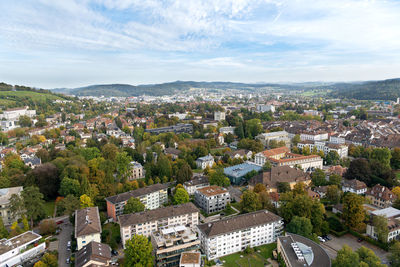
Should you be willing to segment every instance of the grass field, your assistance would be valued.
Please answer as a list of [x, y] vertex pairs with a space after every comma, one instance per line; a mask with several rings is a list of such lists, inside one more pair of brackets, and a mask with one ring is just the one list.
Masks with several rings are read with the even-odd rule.
[[55, 205], [55, 201], [48, 201], [50, 202], [46, 202], [44, 206], [45, 211], [46, 215], [46, 217], [48, 216], [53, 217], [54, 213]]
[[[262, 267], [267, 263], [267, 259], [272, 257], [272, 251], [277, 248], [276, 247], [276, 243], [271, 243], [273, 244], [269, 244], [254, 248], [255, 252], [247, 255], [245, 255], [242, 253], [237, 253], [220, 258], [223, 263], [224, 261], [224, 266], [235, 267]], [[243, 255], [243, 257], [239, 256]]]
[[[12, 100], [15, 97], [20, 97], [24, 98], [28, 97], [35, 101], [45, 101], [48, 99], [52, 100], [61, 99], [63, 99], [55, 95], [30, 91], [0, 91], [0, 97], [1, 101], [11, 101], [16, 102]], [[6, 98], [10, 97], [10, 99]]]

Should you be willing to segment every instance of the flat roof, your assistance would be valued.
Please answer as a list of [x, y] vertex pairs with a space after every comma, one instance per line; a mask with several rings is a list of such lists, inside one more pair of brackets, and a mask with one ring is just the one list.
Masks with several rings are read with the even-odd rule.
[[198, 191], [202, 194], [206, 196], [212, 196], [226, 193], [229, 191], [226, 189], [216, 185], [212, 185], [212, 186], [205, 187], [197, 190]]
[[182, 252], [181, 255], [180, 264], [200, 264], [201, 260], [201, 253], [199, 252]]
[[10, 251], [16, 248], [35, 241], [39, 240], [42, 236], [31, 231], [27, 231], [27, 232], [21, 234], [17, 236], [13, 237], [9, 239], [1, 239], [0, 242], [0, 255], [2, 255], [9, 251]]
[[236, 178], [241, 177], [254, 170], [258, 172], [259, 171], [263, 168], [262, 167], [250, 162], [246, 162], [244, 163], [224, 168], [224, 171], [225, 175]]
[[398, 216], [400, 215], [400, 210], [396, 209], [392, 207], [388, 207], [388, 208], [381, 209], [379, 210], [375, 210], [371, 212], [373, 215], [380, 216], [382, 215], [388, 218]]

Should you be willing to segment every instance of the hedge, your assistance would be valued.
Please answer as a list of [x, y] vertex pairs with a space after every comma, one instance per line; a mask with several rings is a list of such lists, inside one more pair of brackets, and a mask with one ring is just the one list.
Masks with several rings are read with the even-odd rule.
[[336, 237], [340, 237], [346, 234], [347, 232], [348, 234], [348, 230], [345, 230], [338, 232], [332, 229], [330, 229], [330, 232], [336, 236]]
[[386, 251], [388, 251], [389, 247], [389, 244], [386, 243], [386, 244], [380, 242], [368, 236], [366, 236], [355, 231], [351, 229], [348, 229], [349, 233], [352, 234], [352, 235], [362, 239], [367, 242], [373, 245], [377, 246]]

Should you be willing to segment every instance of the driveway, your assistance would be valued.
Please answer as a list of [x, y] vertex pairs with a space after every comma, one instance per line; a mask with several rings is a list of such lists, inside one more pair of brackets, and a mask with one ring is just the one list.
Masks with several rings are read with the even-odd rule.
[[381, 249], [380, 248], [370, 244], [365, 241], [359, 242], [358, 243], [357, 238], [349, 234], [347, 234], [341, 237], [336, 237], [332, 235], [329, 236], [333, 239], [324, 243], [321, 243], [321, 245], [326, 251], [331, 258], [332, 259], [336, 258], [337, 254], [337, 251], [341, 249], [345, 244], [351, 247], [354, 251], [358, 249], [362, 246], [366, 247], [372, 250], [379, 257], [380, 257], [383, 263], [387, 263], [387, 257], [389, 253]]
[[60, 225], [61, 231], [58, 236], [59, 241], [58, 244], [58, 254], [59, 252], [58, 261], [58, 266], [61, 267], [69, 267], [69, 264], [66, 264], [66, 259], [70, 257], [71, 255], [71, 251], [67, 249], [67, 245], [68, 241], [71, 241], [71, 235], [73, 231], [73, 227], [69, 220], [65, 220], [65, 222], [64, 223]]

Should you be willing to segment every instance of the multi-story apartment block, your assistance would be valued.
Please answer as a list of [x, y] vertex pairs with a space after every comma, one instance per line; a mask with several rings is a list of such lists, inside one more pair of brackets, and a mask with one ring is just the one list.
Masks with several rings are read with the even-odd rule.
[[118, 216], [123, 214], [124, 207], [129, 199], [133, 197], [138, 199], [144, 204], [146, 209], [150, 210], [158, 208], [168, 201], [168, 185], [164, 184], [153, 184], [155, 185], [148, 186], [120, 194], [106, 198], [107, 207], [107, 211], [108, 217], [112, 217], [116, 221]]
[[201, 253], [199, 252], [183, 252], [181, 255], [179, 266], [180, 267], [201, 267], [202, 263], [201, 257]]
[[193, 177], [191, 180], [184, 183], [183, 186], [188, 193], [190, 195], [194, 195], [195, 191], [202, 188], [210, 186], [210, 184], [207, 176], [196, 176], [198, 177]]
[[160, 228], [168, 226], [173, 226], [186, 225], [192, 228], [199, 223], [199, 210], [193, 203], [189, 202], [181, 205], [163, 207], [158, 209], [151, 210], [129, 214], [119, 216], [118, 221], [120, 228], [122, 243], [125, 247], [125, 242], [135, 235], [143, 235], [149, 237], [152, 232], [156, 231]]
[[260, 141], [264, 146], [268, 146], [269, 147], [270, 142], [273, 141], [279, 142], [283, 141], [287, 147], [290, 147], [290, 144], [291, 140], [290, 140], [288, 132], [284, 131], [279, 131], [275, 132], [263, 133], [256, 136], [256, 139]]
[[307, 141], [302, 141], [297, 144], [297, 148], [303, 149], [304, 147], [308, 147], [312, 152], [314, 149], [318, 152], [322, 151], [326, 156], [329, 152], [333, 151], [337, 152], [340, 158], [343, 158], [348, 157], [348, 146], [343, 144], [337, 144], [329, 143], [321, 141], [315, 141], [305, 140]]
[[267, 112], [271, 111], [273, 114], [275, 111], [275, 107], [274, 105], [266, 104], [258, 104], [256, 107], [256, 111], [259, 112]]
[[216, 121], [220, 121], [225, 120], [226, 114], [225, 112], [217, 111], [215, 111], [214, 114], [214, 120]]
[[26, 261], [39, 255], [45, 251], [46, 247], [46, 242], [40, 242], [42, 236], [31, 231], [28, 231], [13, 237], [9, 239], [4, 238], [0, 240], [0, 267], [16, 266], [21, 264]]
[[19, 118], [22, 116], [27, 116], [31, 118], [32, 118], [36, 115], [36, 111], [34, 110], [28, 110], [28, 106], [21, 108], [16, 108], [5, 110], [0, 116], [1, 127], [3, 131], [7, 131], [19, 127], [18, 124]]
[[198, 238], [196, 232], [191, 228], [180, 225], [178, 226], [173, 226], [161, 228], [156, 231], [152, 232], [151, 237], [151, 241], [153, 246], [153, 250], [155, 257], [155, 266], [162, 267], [179, 266], [180, 259], [183, 252], [195, 251], [200, 249], [200, 241]]
[[254, 212], [240, 215], [233, 217], [198, 225], [199, 236], [201, 243], [201, 249], [210, 261], [211, 260], [227, 255], [241, 251], [248, 247], [254, 247], [275, 242], [278, 235], [280, 235], [283, 228], [283, 223], [282, 218], [266, 210], [262, 210]]
[[233, 127], [227, 126], [229, 127], [221, 127], [219, 130], [220, 133], [225, 134], [234, 134], [235, 128], [237, 127]]
[[158, 128], [150, 129], [145, 129], [145, 132], [148, 132], [154, 134], [158, 134], [162, 133], [173, 132], [177, 134], [180, 133], [192, 133], [193, 131], [193, 125], [191, 124], [178, 124], [176, 125]]
[[101, 266], [109, 266], [111, 262], [111, 249], [109, 245], [96, 242], [92, 241], [76, 252], [75, 259], [75, 267]]
[[365, 183], [356, 179], [351, 179], [353, 180], [344, 180], [342, 187], [342, 191], [345, 192], [349, 192], [354, 193], [359, 195], [364, 194], [366, 193], [368, 188]]
[[261, 166], [265, 164], [268, 159], [273, 166], [288, 166], [293, 167], [297, 166], [304, 170], [308, 172], [318, 168], [322, 169], [323, 161], [321, 157], [317, 155], [312, 155], [306, 156], [293, 153], [290, 153], [288, 147], [282, 147], [273, 149], [260, 152], [255, 155], [255, 163]]
[[196, 163], [197, 167], [201, 169], [205, 169], [207, 167], [212, 167], [214, 163], [214, 158], [213, 156], [209, 154], [209, 155], [203, 157], [199, 157], [196, 161]]
[[313, 241], [300, 235], [288, 233], [284, 236], [279, 236], [277, 239], [277, 251], [281, 256], [287, 267], [318, 267], [322, 266], [331, 267], [331, 262], [330, 258], [325, 249]]
[[102, 232], [100, 219], [98, 207], [89, 207], [84, 209], [78, 210], [75, 211], [75, 237], [77, 241], [77, 249], [79, 250], [86, 245], [93, 241], [100, 243], [101, 241], [101, 232]]
[[208, 214], [211, 213], [223, 210], [227, 207], [226, 206], [230, 201], [230, 195], [228, 190], [219, 186], [214, 185], [212, 186], [206, 187], [199, 189], [195, 192], [195, 203], [203, 210]]
[[130, 162], [130, 175], [128, 177], [129, 180], [134, 180], [142, 178], [144, 178], [144, 169], [142, 165], [140, 163], [133, 161], [134, 162]]
[[315, 133], [301, 133], [300, 136], [300, 140], [303, 141], [307, 140], [314, 141], [320, 141], [327, 140], [329, 136], [328, 133], [322, 133], [319, 132]]
[[11, 196], [15, 194], [18, 195], [23, 191], [23, 187], [21, 186], [22, 187], [18, 187], [6, 188], [0, 189], [0, 217], [3, 221], [4, 225], [11, 225], [11, 224], [19, 219], [19, 217], [14, 217], [10, 209], [10, 200]]
[[387, 241], [388, 243], [394, 240], [398, 240], [400, 237], [400, 210], [391, 207], [387, 207], [389, 208], [380, 209], [372, 211], [370, 215], [370, 220], [367, 224], [366, 232], [368, 236], [378, 240], [378, 236], [373, 225], [373, 217], [376, 216], [383, 216], [387, 218], [388, 228], [388, 232]]
[[366, 194], [366, 198], [370, 200], [371, 204], [380, 208], [384, 208], [391, 207], [393, 203], [396, 199], [397, 198], [390, 189], [386, 187], [379, 184], [378, 184], [373, 187], [367, 190]]

